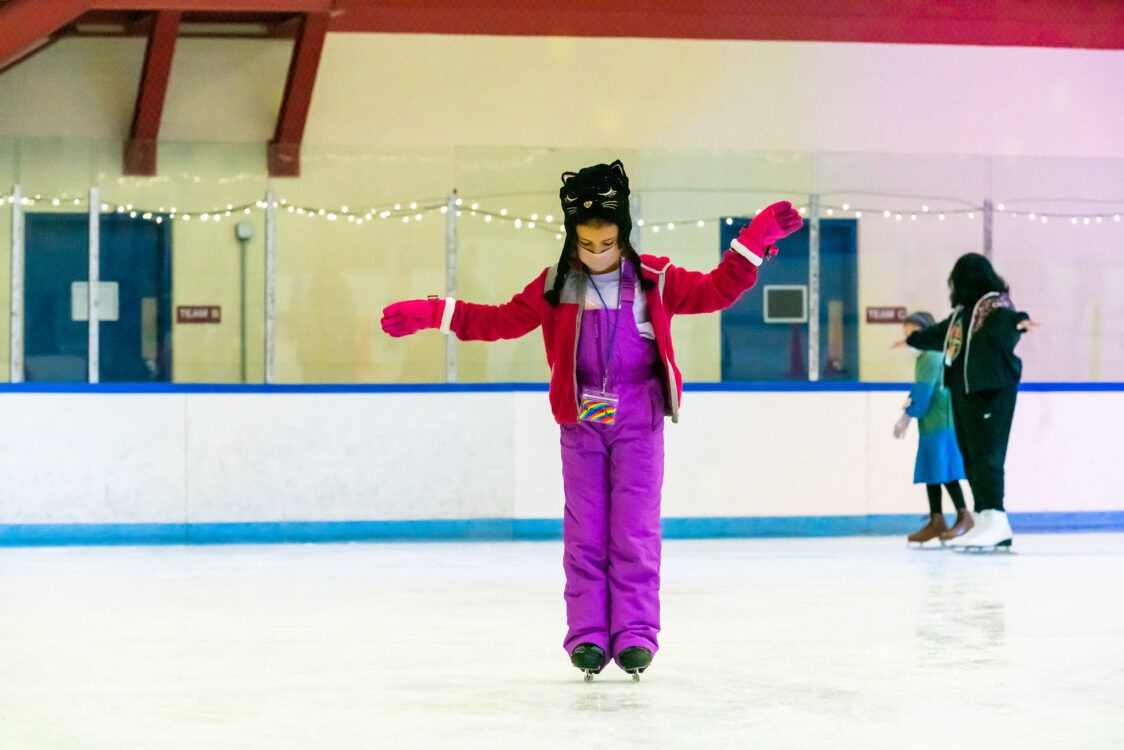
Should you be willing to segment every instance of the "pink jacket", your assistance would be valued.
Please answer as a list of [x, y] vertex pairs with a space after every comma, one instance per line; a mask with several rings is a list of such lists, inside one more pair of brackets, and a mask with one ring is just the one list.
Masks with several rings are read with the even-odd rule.
[[[546, 269], [509, 302], [498, 306], [476, 304], [450, 299], [446, 301], [441, 329], [463, 340], [489, 341], [518, 338], [542, 325], [547, 361], [551, 371], [549, 394], [553, 415], [559, 424], [577, 422], [578, 399], [575, 368], [582, 307], [577, 301], [585, 299], [585, 274], [568, 274], [559, 306], [553, 308], [543, 297], [544, 290], [553, 286], [557, 266]], [[757, 281], [757, 267], [744, 256], [731, 250], [726, 252], [718, 267], [710, 273], [694, 272], [672, 265], [667, 258], [641, 254], [643, 276], [656, 282], [656, 288], [645, 292], [663, 370], [666, 398], [665, 413], [677, 422], [683, 380], [675, 361], [670, 331], [671, 318], [677, 314], [709, 313], [727, 308]], [[448, 310], [448, 302], [453, 302], [453, 310]]]

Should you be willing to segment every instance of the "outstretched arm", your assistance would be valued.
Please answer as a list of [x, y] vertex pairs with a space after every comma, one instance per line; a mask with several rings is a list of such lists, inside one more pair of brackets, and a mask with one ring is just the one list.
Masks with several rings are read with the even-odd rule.
[[753, 286], [757, 278], [757, 269], [763, 261], [776, 255], [777, 249], [773, 242], [798, 230], [803, 222], [798, 212], [786, 200], [771, 205], [759, 213], [731, 244], [718, 267], [710, 273], [691, 272], [674, 266], [668, 268], [665, 304], [670, 314], [691, 314], [712, 312], [727, 308], [735, 302], [741, 294]]
[[926, 328], [914, 332], [905, 339], [905, 343], [914, 349], [940, 351], [943, 347], [947, 331], [952, 319], [951, 315], [942, 321]]
[[728, 249], [717, 269], [708, 273], [691, 271], [672, 265], [666, 270], [665, 305], [670, 314], [694, 314], [715, 312], [731, 306], [742, 294], [756, 283], [758, 272], [757, 267], [738, 253]]
[[544, 272], [508, 303], [496, 306], [468, 303], [451, 298], [439, 299], [411, 300], [393, 303], [384, 309], [381, 324], [384, 331], [394, 337], [406, 336], [427, 328], [438, 328], [445, 333], [454, 333], [459, 339], [489, 341], [521, 337], [540, 325], [542, 320], [542, 307], [546, 304], [542, 297]]
[[985, 324], [986, 329], [999, 348], [1012, 352], [1023, 334], [1040, 324], [1030, 319], [1027, 313], [1000, 308], [994, 311]]
[[507, 303], [495, 306], [455, 301], [455, 309], [451, 315], [449, 329], [461, 340], [489, 341], [519, 338], [541, 325], [545, 308], [549, 305], [543, 298], [545, 271]]

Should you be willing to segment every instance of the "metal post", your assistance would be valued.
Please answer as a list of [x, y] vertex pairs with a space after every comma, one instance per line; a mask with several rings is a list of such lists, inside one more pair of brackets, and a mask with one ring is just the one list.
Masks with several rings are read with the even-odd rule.
[[100, 364], [99, 351], [99, 335], [98, 294], [100, 283], [100, 211], [98, 189], [95, 185], [89, 192], [89, 250], [88, 295], [88, 383], [99, 383]]
[[277, 205], [274, 191], [268, 190], [266, 196], [265, 224], [265, 381], [268, 385], [274, 382], [275, 338], [275, 285], [277, 238]]
[[24, 222], [21, 186], [17, 184], [13, 186], [12, 207], [10, 323], [10, 382], [15, 383], [23, 382], [24, 376], [24, 258], [25, 252], [24, 235]]
[[[447, 197], [446, 224], [446, 297], [456, 297], [457, 291], [457, 260], [458, 248], [457, 193], [455, 189]], [[451, 333], [446, 336], [446, 383], [453, 383], [457, 381], [457, 337]]]
[[994, 205], [992, 200], [989, 198], [984, 200], [983, 207], [983, 247], [982, 254], [989, 259], [992, 257], [993, 233]]
[[982, 254], [990, 260], [992, 256], [993, 236], [994, 204], [992, 200], [992, 179], [993, 165], [991, 157], [984, 157], [984, 192], [985, 198], [983, 204], [983, 241]]
[[246, 273], [247, 240], [239, 239], [240, 249], [240, 330], [240, 380], [243, 384], [247, 382], [246, 363]]
[[240, 380], [243, 384], [247, 382], [246, 361], [247, 340], [246, 297], [246, 277], [247, 245], [253, 233], [252, 223], [245, 221], [238, 221], [235, 226], [235, 236], [240, 246], [239, 283], [240, 333]]
[[820, 310], [820, 195], [811, 194], [809, 206], [809, 280], [808, 305], [808, 379], [813, 382], [819, 380], [820, 370]]

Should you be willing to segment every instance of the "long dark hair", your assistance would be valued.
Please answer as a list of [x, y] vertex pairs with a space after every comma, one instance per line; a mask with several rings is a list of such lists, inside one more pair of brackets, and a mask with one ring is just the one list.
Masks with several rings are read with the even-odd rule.
[[[544, 292], [544, 298], [552, 307], [557, 307], [560, 302], [560, 296], [566, 277], [571, 270], [578, 270], [581, 265], [578, 259], [577, 236], [575, 231], [566, 234], [556, 276], [552, 288]], [[621, 251], [622, 260], [628, 260], [633, 266], [636, 276], [643, 290], [652, 290], [655, 286], [655, 282], [643, 276], [641, 260], [638, 253], [631, 244], [630, 239], [621, 232], [617, 240]], [[614, 223], [603, 219], [593, 219], [580, 225], [597, 229]]]
[[989, 260], [983, 255], [976, 253], [969, 253], [960, 257], [956, 262], [949, 276], [950, 299], [953, 306], [972, 306], [984, 295], [993, 292], [1005, 293], [1009, 291], [1007, 283], [995, 271]]

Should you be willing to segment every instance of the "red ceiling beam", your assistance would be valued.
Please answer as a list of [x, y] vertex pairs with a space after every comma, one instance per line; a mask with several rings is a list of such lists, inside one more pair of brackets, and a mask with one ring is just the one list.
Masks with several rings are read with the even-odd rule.
[[[182, 12], [178, 39], [197, 37], [215, 39], [294, 39], [304, 14], [288, 13], [229, 13], [205, 11]], [[86, 12], [75, 21], [59, 30], [52, 38], [101, 38], [148, 37], [151, 30], [154, 13], [150, 11], [127, 11], [98, 10]]]
[[14, 0], [0, 6], [0, 69], [7, 67], [9, 63], [26, 56], [43, 44], [47, 43], [54, 32], [78, 18], [89, 7], [84, 0]]
[[321, 54], [329, 23], [329, 13], [309, 13], [303, 20], [295, 41], [283, 99], [273, 139], [268, 144], [268, 164], [270, 177], [300, 176], [300, 149]]
[[677, 39], [763, 40], [1124, 49], [1124, 3], [1117, 0], [904, 0], [873, 2], [869, 0], [787, 0], [783, 3], [745, 0], [616, 0], [612, 2], [576, 2], [560, 4], [555, 0], [496, 0], [472, 3], [456, 0], [337, 0], [331, 31], [481, 35], [668, 38]]
[[88, 11], [105, 11], [261, 13], [277, 14], [294, 13], [308, 14], [336, 12], [337, 0], [10, 0], [0, 4], [0, 71], [51, 41], [54, 33], [77, 20]]
[[154, 176], [156, 172], [157, 140], [181, 15], [179, 11], [161, 11], [156, 14], [149, 34], [144, 63], [129, 136], [124, 148], [123, 173], [128, 176]]
[[329, 12], [335, 9], [336, 0], [87, 0], [83, 3], [89, 10], [158, 11], [162, 10], [188, 12], [201, 11], [290, 13], [306, 13]]

